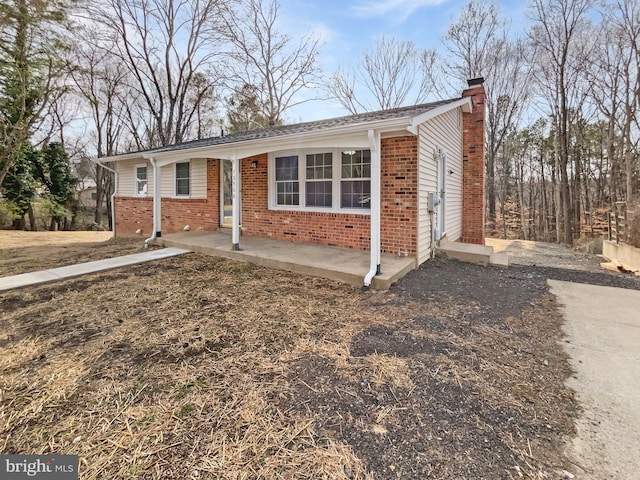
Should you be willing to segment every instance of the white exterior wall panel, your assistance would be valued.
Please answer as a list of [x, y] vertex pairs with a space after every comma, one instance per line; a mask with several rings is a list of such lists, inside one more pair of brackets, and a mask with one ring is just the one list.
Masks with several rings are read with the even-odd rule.
[[[136, 166], [145, 164], [145, 161], [135, 160], [128, 160], [115, 163], [118, 174], [118, 196], [135, 196], [135, 170]], [[189, 198], [201, 198], [203, 199], [207, 197], [207, 159], [195, 159], [190, 161], [190, 194]], [[171, 164], [161, 167], [161, 191], [162, 197], [175, 197], [175, 164]], [[154, 190], [152, 166], [147, 161], [147, 186], [148, 192], [147, 196], [152, 196]]]
[[[462, 126], [461, 109], [457, 108], [425, 122], [418, 127], [419, 144], [418, 151], [418, 243], [417, 253], [418, 265], [429, 259], [430, 253], [432, 225], [428, 211], [428, 193], [437, 192], [438, 170], [437, 160], [434, 154], [438, 147], [446, 153], [447, 161], [447, 170], [452, 170], [453, 174], [446, 174], [446, 192], [445, 213], [446, 223], [445, 230], [449, 241], [456, 241], [461, 237], [462, 229]], [[436, 214], [432, 218], [436, 222]]]

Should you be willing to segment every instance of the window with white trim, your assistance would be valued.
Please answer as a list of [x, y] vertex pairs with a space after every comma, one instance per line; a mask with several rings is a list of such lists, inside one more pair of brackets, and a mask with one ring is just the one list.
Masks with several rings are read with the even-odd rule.
[[175, 164], [175, 196], [190, 196], [190, 162], [181, 162]]
[[305, 205], [309, 207], [332, 207], [332, 184], [333, 156], [331, 152], [328, 153], [306, 154], [306, 175], [305, 180], [306, 200]]
[[312, 211], [322, 212], [327, 211], [346, 213], [368, 213], [370, 208], [371, 176], [371, 154], [369, 150], [356, 150], [325, 149], [319, 150], [284, 151], [270, 155], [269, 172], [269, 207], [274, 209]]
[[282, 157], [276, 157], [275, 162], [276, 201], [276, 204], [280, 206], [298, 206], [300, 197], [299, 164], [299, 160], [298, 156], [284, 156]]
[[139, 165], [135, 167], [135, 195], [143, 196], [147, 194], [148, 183], [147, 170], [147, 165]]
[[356, 150], [352, 151], [343, 151], [341, 157], [341, 208], [370, 208], [371, 184], [371, 157], [370, 150]]

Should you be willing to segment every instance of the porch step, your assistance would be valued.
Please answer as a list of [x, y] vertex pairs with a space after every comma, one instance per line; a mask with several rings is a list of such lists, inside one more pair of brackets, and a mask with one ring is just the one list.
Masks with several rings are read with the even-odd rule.
[[440, 255], [459, 260], [465, 262], [486, 265], [493, 265], [506, 268], [509, 264], [509, 260], [507, 254], [494, 252], [493, 247], [484, 245], [471, 244], [443, 241], [436, 249], [436, 255]]

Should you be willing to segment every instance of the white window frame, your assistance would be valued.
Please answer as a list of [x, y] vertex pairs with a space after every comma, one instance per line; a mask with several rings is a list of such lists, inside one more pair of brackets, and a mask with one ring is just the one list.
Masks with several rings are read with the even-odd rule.
[[[341, 180], [341, 160], [343, 151], [358, 150], [368, 150], [368, 148], [356, 147], [350, 148], [323, 148], [292, 150], [286, 150], [269, 153], [268, 162], [268, 209], [276, 211], [292, 211], [347, 214], [370, 215], [370, 208], [340, 208]], [[332, 153], [332, 207], [306, 207], [306, 154]], [[298, 156], [298, 176], [300, 205], [277, 205], [275, 170], [276, 157], [286, 157], [289, 156]]]
[[[173, 196], [179, 198], [190, 198], [192, 194], [192, 168], [191, 161], [190, 160], [186, 161], [176, 162], [174, 165], [174, 177], [173, 188], [174, 186]], [[181, 164], [188, 164], [189, 168], [188, 187], [190, 191], [186, 194], [178, 194], [178, 186], [177, 167]]]
[[[149, 167], [147, 163], [138, 164], [134, 165], [133, 171], [134, 183], [134, 195], [138, 197], [145, 197], [149, 195], [150, 184], [149, 183]], [[143, 166], [146, 170], [147, 177], [146, 180], [146, 192], [142, 193], [139, 190], [138, 185], [139, 187], [138, 174], [138, 168], [142, 168]]]

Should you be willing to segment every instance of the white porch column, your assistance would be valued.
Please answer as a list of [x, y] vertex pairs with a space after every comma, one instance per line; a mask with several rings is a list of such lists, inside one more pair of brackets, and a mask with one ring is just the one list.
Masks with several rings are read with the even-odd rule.
[[380, 252], [381, 246], [380, 216], [381, 210], [380, 206], [381, 196], [381, 179], [380, 134], [373, 130], [369, 130], [368, 135], [371, 154], [371, 185], [370, 208], [370, 269], [365, 278], [364, 283], [365, 288], [369, 286], [374, 276], [381, 274], [381, 256]]
[[156, 237], [161, 237], [161, 168], [155, 160], [156, 159], [152, 159], [153, 169], [154, 187], [153, 206], [154, 228], [154, 233]]
[[236, 251], [241, 249], [239, 244], [240, 236], [240, 160], [234, 156], [231, 158], [232, 164], [232, 249]]

